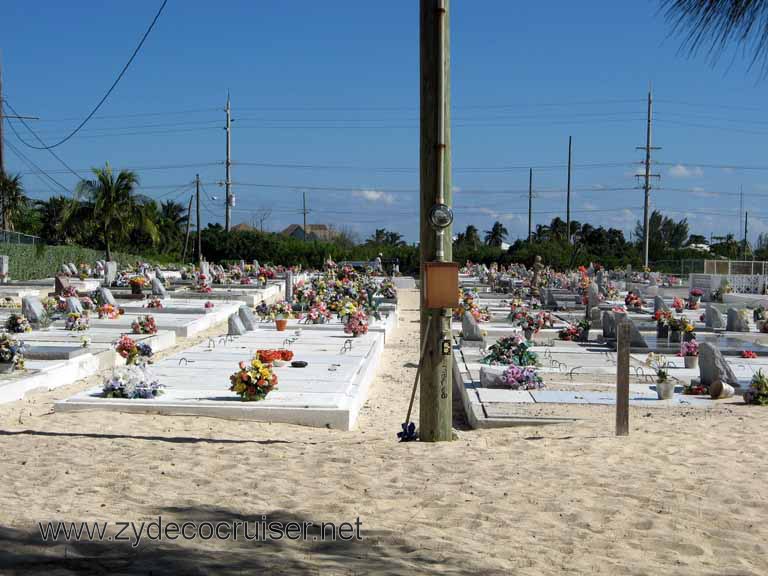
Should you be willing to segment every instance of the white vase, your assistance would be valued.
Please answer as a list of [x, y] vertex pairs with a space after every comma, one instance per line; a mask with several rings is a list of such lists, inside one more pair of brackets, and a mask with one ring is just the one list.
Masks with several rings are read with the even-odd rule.
[[666, 400], [674, 398], [674, 382], [669, 380], [668, 380], [664, 382], [657, 382], [656, 387], [657, 395], [659, 400]]
[[684, 359], [685, 368], [688, 369], [694, 369], [698, 367], [698, 356], [685, 356]]

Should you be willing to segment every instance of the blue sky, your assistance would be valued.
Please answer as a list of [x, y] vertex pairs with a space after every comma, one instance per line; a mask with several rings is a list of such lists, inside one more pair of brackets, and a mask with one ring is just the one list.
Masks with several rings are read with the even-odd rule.
[[[204, 182], [203, 221], [223, 221], [224, 102], [229, 89], [233, 105], [233, 188], [236, 195], [233, 223], [253, 221], [256, 211], [269, 206], [274, 211], [266, 225], [274, 231], [298, 222], [302, 191], [308, 191], [309, 221], [355, 230], [363, 239], [379, 226], [400, 231], [410, 242], [418, 238], [418, 0], [312, 2], [171, 0], [137, 59], [99, 114], [85, 129], [55, 152], [79, 173], [104, 162], [138, 170], [146, 195], [187, 202], [196, 171]], [[455, 232], [472, 222], [482, 230], [502, 219], [513, 238], [527, 234], [527, 167], [534, 166], [534, 225], [565, 213], [567, 140], [574, 137], [573, 218], [630, 231], [641, 214], [642, 196], [634, 177], [645, 136], [645, 98], [650, 81], [654, 88], [657, 173], [663, 175], [653, 196], [654, 206], [677, 218], [688, 217], [693, 233], [739, 233], [739, 189], [750, 212], [750, 238], [768, 230], [768, 183], [766, 85], [735, 51], [713, 67], [704, 56], [687, 58], [653, 2], [452, 0], [452, 93]], [[160, 1], [76, 2], [5, 0], [0, 30], [5, 98], [19, 113], [40, 116], [32, 125], [46, 142], [64, 135], [82, 119], [110, 85], [159, 6]], [[6, 124], [7, 169], [28, 172], [16, 149], [70, 190], [76, 181], [50, 154], [22, 145]], [[23, 177], [30, 196], [41, 198], [63, 191], [46, 177], [29, 173]], [[34, 137], [15, 124], [27, 142]]]

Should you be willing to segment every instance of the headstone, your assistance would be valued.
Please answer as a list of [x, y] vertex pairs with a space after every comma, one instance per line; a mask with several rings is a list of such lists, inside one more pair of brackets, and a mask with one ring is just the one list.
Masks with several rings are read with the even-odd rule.
[[70, 282], [68, 277], [63, 275], [57, 275], [55, 278], [55, 293], [58, 295], [63, 295], [64, 291], [70, 287]]
[[496, 388], [504, 386], [501, 378], [508, 366], [482, 366], [480, 370], [480, 386], [484, 388]]
[[590, 283], [588, 290], [588, 300], [586, 314], [586, 318], [591, 319], [592, 317], [592, 309], [595, 308], [599, 310], [600, 297], [599, 296], [599, 289], [596, 283], [594, 281]]
[[27, 320], [33, 325], [38, 325], [48, 320], [48, 316], [38, 296], [26, 296], [22, 298], [22, 313]]
[[542, 264], [542, 259], [540, 255], [536, 255], [534, 260], [533, 269], [533, 275], [530, 283], [531, 288], [530, 292], [532, 297], [539, 297], [539, 285], [541, 272], [544, 267]]
[[669, 308], [665, 302], [660, 296], [656, 295], [654, 298], [654, 313], [660, 311], [669, 311]]
[[482, 341], [483, 339], [482, 333], [479, 325], [471, 313], [465, 311], [462, 321], [462, 336], [465, 341]]
[[9, 256], [5, 255], [0, 255], [0, 283], [7, 283], [10, 278], [9, 273], [10, 275], [9, 264]]
[[207, 261], [202, 261], [200, 264], [201, 273], [205, 275], [210, 280], [211, 276], [210, 275], [210, 263]]
[[244, 260], [242, 259], [241, 258], [240, 265], [240, 271], [243, 275], [245, 272], [245, 267], [246, 265]]
[[99, 295], [99, 302], [102, 304], [109, 304], [113, 306], [117, 306], [116, 300], [113, 295], [109, 289], [105, 287], [102, 287], [98, 289]]
[[83, 308], [79, 298], [73, 297], [66, 297], [66, 309], [67, 313], [74, 313], [83, 314]]
[[259, 272], [260, 266], [259, 261], [257, 260], [253, 260], [252, 264], [255, 270], [253, 270], [257, 273]]
[[288, 270], [290, 271], [286, 271], [285, 282], [285, 299], [288, 303], [293, 301], [293, 296], [294, 280], [292, 271]]
[[105, 263], [105, 270], [104, 285], [109, 288], [115, 281], [117, 277], [117, 263], [115, 262], [109, 261]]
[[78, 276], [79, 274], [78, 268], [76, 267], [74, 263], [69, 263], [68, 265], [70, 273], [75, 276]]
[[545, 294], [546, 298], [545, 302], [547, 307], [552, 307], [556, 308], [558, 307], [558, 303], [552, 291], [553, 290], [547, 289]]
[[705, 325], [710, 328], [715, 329], [723, 329], [726, 327], [721, 313], [715, 307], [711, 306], [707, 306], [705, 310]]
[[648, 346], [635, 324], [629, 316], [622, 314], [617, 317], [617, 324], [627, 322], [630, 327], [630, 344], [632, 348], [648, 348]]
[[734, 308], [729, 308], [727, 312], [727, 323], [726, 330], [733, 332], [749, 332], [749, 321], [747, 317], [739, 312], [741, 311]]
[[161, 267], [156, 267], [155, 272], [155, 277], [162, 281], [165, 280], [165, 276], [163, 272], [160, 268]]
[[60, 274], [68, 275], [72, 274], [71, 273], [67, 264], [65, 263], [60, 266]]
[[242, 323], [247, 331], [251, 331], [256, 329], [257, 325], [257, 320], [253, 312], [250, 307], [246, 305], [242, 305], [238, 310], [238, 314]]
[[236, 313], [229, 316], [228, 323], [228, 335], [242, 335], [246, 333], [246, 329], [243, 323], [240, 318], [239, 314]]
[[615, 340], [617, 336], [616, 329], [616, 317], [614, 313], [610, 311], [604, 311], [602, 317], [603, 338], [608, 339]]
[[590, 312], [590, 329], [602, 329], [602, 316], [599, 307], [593, 307]]
[[658, 296], [659, 287], [656, 285], [654, 280], [651, 280], [651, 284], [642, 290], [644, 296], [649, 299]]
[[167, 297], [167, 292], [165, 287], [160, 279], [156, 275], [156, 277], [152, 279], [151, 283], [152, 291], [152, 295], [157, 296], [163, 299]]
[[739, 386], [739, 382], [730, 366], [728, 365], [719, 349], [714, 345], [704, 341], [699, 347], [699, 357], [700, 379], [701, 385], [709, 387], [718, 382], [732, 385]]

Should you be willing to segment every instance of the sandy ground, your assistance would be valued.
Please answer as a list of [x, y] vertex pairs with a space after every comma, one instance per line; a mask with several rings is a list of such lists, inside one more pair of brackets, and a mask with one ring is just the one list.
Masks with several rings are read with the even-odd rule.
[[[768, 574], [768, 444], [765, 439], [768, 410], [731, 404], [711, 410], [632, 410], [630, 437], [613, 437], [614, 411], [607, 407], [558, 407], [550, 411], [584, 419], [567, 425], [471, 431], [457, 417], [458, 441], [440, 444], [398, 443], [395, 435], [404, 418], [417, 355], [417, 293], [401, 293], [401, 325], [389, 341], [378, 376], [356, 431], [346, 432], [205, 418], [52, 412], [52, 402], [88, 385], [82, 383], [0, 407], [0, 574], [423, 574], [668, 574]], [[330, 522], [361, 521], [363, 541], [146, 541], [136, 548], [121, 542], [42, 544], [36, 522], [47, 520], [133, 522], [156, 520], [161, 514], [164, 522], [256, 520]]]

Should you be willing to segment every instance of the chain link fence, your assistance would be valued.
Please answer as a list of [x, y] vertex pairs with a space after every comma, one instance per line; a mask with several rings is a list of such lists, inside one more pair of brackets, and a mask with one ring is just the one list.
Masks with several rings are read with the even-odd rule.
[[35, 245], [40, 244], [43, 242], [41, 237], [21, 233], [7, 230], [0, 230], [0, 242], [8, 244], [16, 244]]

